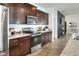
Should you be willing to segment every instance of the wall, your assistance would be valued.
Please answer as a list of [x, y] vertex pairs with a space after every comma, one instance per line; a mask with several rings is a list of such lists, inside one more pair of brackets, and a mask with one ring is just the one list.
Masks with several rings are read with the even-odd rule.
[[77, 28], [79, 33], [79, 14], [75, 14], [73, 15], [69, 15], [65, 16], [65, 20], [67, 21], [67, 33], [69, 33], [69, 22], [73, 22], [77, 24]]
[[49, 25], [48, 25], [51, 30], [52, 28], [52, 41], [54, 41], [54, 39], [57, 39], [57, 10], [53, 8], [47, 8], [49, 15]]
[[44, 27], [48, 25], [31, 25], [19, 24], [15, 25], [17, 24], [11, 24], [10, 23], [9, 28], [15, 28], [15, 31], [20, 32], [18, 31], [22, 31], [22, 28], [25, 28], [30, 27], [34, 29], [36, 31], [37, 28], [40, 27], [44, 28]]

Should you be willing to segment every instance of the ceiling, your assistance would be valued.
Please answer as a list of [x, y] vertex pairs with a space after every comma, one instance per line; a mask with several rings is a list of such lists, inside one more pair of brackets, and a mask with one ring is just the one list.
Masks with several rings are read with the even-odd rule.
[[47, 8], [54, 8], [58, 10], [64, 14], [64, 15], [68, 15], [77, 14], [79, 13], [79, 3], [36, 3], [37, 5]]

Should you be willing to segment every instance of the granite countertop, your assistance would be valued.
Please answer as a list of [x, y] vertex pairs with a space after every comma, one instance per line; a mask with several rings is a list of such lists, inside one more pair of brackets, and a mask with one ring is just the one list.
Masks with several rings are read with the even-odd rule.
[[61, 52], [61, 56], [79, 56], [79, 40], [70, 39], [67, 44], [62, 53]]
[[9, 39], [12, 39], [21, 37], [30, 36], [32, 34], [22, 33], [20, 34], [16, 34], [9, 37]]

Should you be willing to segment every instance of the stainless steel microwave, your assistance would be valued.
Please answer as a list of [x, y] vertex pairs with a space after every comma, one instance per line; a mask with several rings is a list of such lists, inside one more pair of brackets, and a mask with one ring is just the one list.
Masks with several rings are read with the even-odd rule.
[[36, 25], [37, 23], [37, 17], [33, 16], [27, 16], [27, 24], [30, 25]]

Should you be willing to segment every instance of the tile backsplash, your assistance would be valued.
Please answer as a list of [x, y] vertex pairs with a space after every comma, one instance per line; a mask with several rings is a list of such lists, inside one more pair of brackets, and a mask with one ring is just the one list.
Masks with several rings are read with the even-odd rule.
[[49, 25], [31, 25], [19, 24], [11, 24], [10, 23], [9, 28], [15, 28], [15, 31], [21, 31], [23, 27], [24, 28], [30, 27], [33, 28], [35, 30], [39, 27], [45, 28], [44, 27]]

